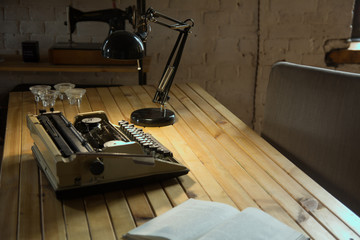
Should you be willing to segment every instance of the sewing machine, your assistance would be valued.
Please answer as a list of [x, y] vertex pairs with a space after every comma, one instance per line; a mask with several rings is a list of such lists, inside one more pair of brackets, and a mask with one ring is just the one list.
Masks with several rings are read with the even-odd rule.
[[103, 22], [108, 23], [109, 27], [109, 36], [113, 31], [120, 30], [125, 30], [125, 20], [129, 20], [128, 21], [134, 29], [136, 27], [135, 23], [136, 19], [135, 8], [134, 6], [130, 6], [125, 9], [125, 11], [117, 8], [109, 9], [94, 11], [87, 12], [83, 12], [72, 7], [68, 5], [67, 10], [67, 17], [68, 21], [64, 23], [68, 26], [70, 35], [70, 44], [72, 41], [72, 35], [76, 29], [76, 25], [78, 22], [89, 21]]
[[94, 22], [106, 22], [109, 26], [109, 34], [117, 30], [125, 30], [126, 20], [135, 30], [136, 24], [136, 10], [135, 6], [130, 6], [123, 10], [116, 8], [85, 12], [81, 11], [70, 6], [67, 6], [67, 21], [64, 22], [68, 27], [70, 37], [68, 42], [61, 42], [57, 43], [49, 49], [49, 61], [53, 64], [77, 64], [86, 65], [97, 64], [101, 65], [112, 64], [127, 64], [131, 65], [137, 63], [133, 61], [123, 61], [107, 59], [103, 58], [101, 54], [101, 49], [102, 43], [86, 43], [74, 42], [72, 35], [76, 29], [77, 23], [89, 21]]

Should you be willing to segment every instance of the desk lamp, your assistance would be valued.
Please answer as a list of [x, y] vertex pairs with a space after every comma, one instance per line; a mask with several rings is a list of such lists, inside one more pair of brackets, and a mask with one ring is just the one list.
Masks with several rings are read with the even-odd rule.
[[137, 68], [139, 75], [139, 79], [142, 79], [143, 69], [142, 64], [142, 60], [145, 55], [144, 45], [140, 37], [133, 33], [123, 30], [117, 30], [108, 36], [105, 40], [102, 47], [102, 53], [103, 57], [107, 58], [120, 59], [132, 59], [130, 60], [137, 59]]
[[[169, 17], [156, 11], [150, 7], [141, 18], [141, 23], [140, 30], [136, 34], [120, 30], [113, 33], [105, 40], [102, 50], [103, 56], [107, 58], [126, 59], [138, 59], [138, 68], [142, 70], [142, 62], [141, 60], [144, 56], [144, 50], [143, 41], [146, 41], [148, 21], [153, 22], [179, 32], [178, 37], [168, 59], [161, 79], [159, 83], [152, 102], [161, 104], [159, 108], [145, 108], [134, 111], [131, 115], [131, 122], [137, 125], [148, 127], [158, 127], [172, 125], [175, 121], [175, 115], [173, 111], [165, 108], [165, 104], [169, 98], [168, 94], [180, 62], [185, 43], [191, 28], [194, 24], [193, 20], [189, 19], [182, 22]], [[159, 21], [158, 18], [162, 18], [172, 23], [170, 24]]]

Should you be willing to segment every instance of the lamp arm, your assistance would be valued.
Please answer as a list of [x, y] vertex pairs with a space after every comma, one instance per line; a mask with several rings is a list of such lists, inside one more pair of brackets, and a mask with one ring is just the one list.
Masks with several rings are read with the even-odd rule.
[[[164, 105], [168, 99], [168, 94], [178, 68], [182, 55], [183, 51], [188, 35], [190, 28], [188, 28], [183, 31], [180, 32], [172, 51], [169, 57], [166, 65], [161, 79], [158, 85], [157, 90], [153, 99], [153, 102], [158, 103], [164, 106]], [[175, 53], [176, 55], [174, 59], [174, 57]], [[173, 58], [174, 60], [172, 64], [172, 62]]]
[[[178, 31], [179, 35], [171, 52], [165, 67], [161, 80], [160, 80], [154, 97], [153, 102], [161, 104], [160, 108], [146, 108], [135, 110], [131, 115], [131, 122], [137, 125], [154, 127], [167, 126], [175, 123], [175, 114], [173, 111], [165, 109], [165, 104], [169, 97], [168, 96], [169, 92], [179, 65], [186, 41], [191, 28], [194, 24], [193, 20], [188, 19], [183, 22], [177, 20], [169, 17], [157, 12], [151, 8], [149, 8], [144, 16], [142, 16], [139, 25], [137, 34], [144, 42], [146, 40], [148, 29], [148, 21], [156, 23], [169, 28], [173, 30]], [[156, 18], [163, 18], [174, 23], [175, 24], [168, 24], [160, 21]]]
[[[169, 28], [174, 30], [183, 31], [187, 31], [184, 29], [190, 28], [194, 26], [194, 24], [193, 20], [189, 19], [188, 19], [184, 21], [180, 21], [165, 15], [157, 11], [150, 7], [147, 11], [145, 15], [145, 19], [147, 20], [158, 24]], [[174, 24], [170, 24], [159, 21], [158, 18], [163, 18], [167, 20], [176, 23]], [[188, 23], [189, 21], [190, 23], [190, 24]]]
[[[160, 13], [149, 7], [144, 17], [145, 21], [150, 21], [177, 31], [180, 32], [174, 46], [171, 52], [167, 62], [160, 81], [158, 85], [157, 90], [152, 102], [161, 104], [163, 109], [165, 104], [169, 97], [168, 96], [169, 92], [180, 62], [186, 41], [191, 28], [194, 24], [193, 20], [189, 19], [182, 21], [177, 20]], [[163, 18], [176, 24], [170, 24], [159, 21], [158, 18]]]

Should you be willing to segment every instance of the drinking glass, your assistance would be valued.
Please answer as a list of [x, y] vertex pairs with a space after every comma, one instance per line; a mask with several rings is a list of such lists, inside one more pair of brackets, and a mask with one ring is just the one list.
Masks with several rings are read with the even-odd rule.
[[70, 104], [72, 105], [76, 103], [77, 103], [78, 107], [80, 108], [81, 101], [83, 96], [86, 92], [86, 89], [80, 88], [73, 88], [71, 89], [67, 89], [65, 92], [66, 95], [68, 99]]
[[55, 90], [51, 90], [47, 89], [39, 94], [40, 98], [42, 101], [43, 108], [44, 107], [54, 107], [56, 100], [60, 94], [59, 91]]
[[32, 93], [34, 96], [36, 104], [37, 103], [41, 100], [40, 97], [40, 95], [41, 93], [51, 89], [51, 86], [47, 85], [33, 85], [35, 86], [31, 86], [29, 89]]
[[69, 83], [59, 83], [55, 85], [54, 84], [54, 88], [59, 91], [60, 94], [59, 95], [60, 100], [63, 100], [66, 95], [65, 92], [66, 90], [75, 88], [75, 84]]

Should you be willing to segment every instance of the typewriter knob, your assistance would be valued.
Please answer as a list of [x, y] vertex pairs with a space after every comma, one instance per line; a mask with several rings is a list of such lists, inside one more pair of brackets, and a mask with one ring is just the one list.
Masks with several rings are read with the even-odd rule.
[[104, 165], [103, 162], [97, 159], [92, 162], [91, 161], [90, 168], [90, 172], [95, 175], [99, 175], [99, 174], [103, 173], [104, 169]]

